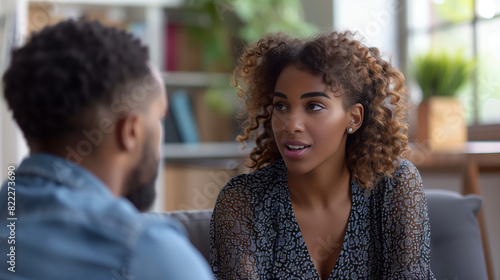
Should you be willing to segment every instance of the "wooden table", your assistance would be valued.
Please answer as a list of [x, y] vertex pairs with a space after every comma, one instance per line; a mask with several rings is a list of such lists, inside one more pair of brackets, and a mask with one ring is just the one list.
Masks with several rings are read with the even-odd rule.
[[[479, 181], [480, 174], [489, 172], [500, 174], [500, 141], [486, 142], [478, 142], [467, 142], [462, 147], [451, 150], [443, 151], [435, 151], [424, 145], [416, 143], [410, 143], [411, 153], [408, 157], [417, 167], [422, 172], [460, 172], [462, 176], [462, 190], [463, 194], [475, 194], [481, 196], [482, 193]], [[489, 279], [493, 279], [493, 269], [489, 249], [483, 210], [478, 213], [478, 219], [480, 227]]]

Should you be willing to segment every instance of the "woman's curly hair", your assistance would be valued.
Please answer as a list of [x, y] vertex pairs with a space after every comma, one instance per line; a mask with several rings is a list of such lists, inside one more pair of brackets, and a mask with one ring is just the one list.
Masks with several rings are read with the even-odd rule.
[[378, 49], [366, 47], [354, 38], [355, 34], [348, 31], [343, 33], [335, 32], [326, 33], [310, 39], [293, 38], [283, 33], [275, 33], [267, 35], [246, 49], [241, 56], [234, 71], [231, 83], [237, 90], [239, 96], [245, 99], [247, 109], [245, 113], [246, 119], [243, 123], [244, 133], [236, 139], [243, 143], [251, 138], [255, 140], [256, 146], [250, 154], [251, 163], [249, 167], [256, 169], [282, 158], [274, 140], [271, 125], [272, 111], [272, 98], [276, 82], [282, 70], [287, 66], [294, 64], [322, 76], [324, 82], [331, 87], [332, 91], [343, 95], [344, 106], [346, 110], [358, 102], [364, 107], [363, 124], [356, 132], [347, 136], [346, 153], [346, 162], [353, 179], [368, 190], [372, 189], [379, 180], [385, 176], [391, 177], [398, 166], [401, 154], [408, 151], [407, 125], [405, 121], [409, 98], [403, 74], [382, 58]]

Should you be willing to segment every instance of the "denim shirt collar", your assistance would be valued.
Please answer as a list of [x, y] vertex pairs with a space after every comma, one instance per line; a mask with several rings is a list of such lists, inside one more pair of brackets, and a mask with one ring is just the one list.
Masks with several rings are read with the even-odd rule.
[[63, 187], [67, 187], [73, 189], [84, 189], [88, 191], [93, 191], [112, 196], [112, 194], [108, 187], [98, 178], [88, 170], [76, 164], [61, 157], [55, 155], [44, 153], [34, 153], [23, 160], [19, 166], [16, 175], [20, 176], [33, 176], [42, 177], [52, 181], [58, 183]]

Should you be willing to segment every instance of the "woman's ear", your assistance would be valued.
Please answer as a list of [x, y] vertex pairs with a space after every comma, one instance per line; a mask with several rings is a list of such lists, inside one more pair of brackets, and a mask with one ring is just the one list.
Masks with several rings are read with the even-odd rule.
[[349, 109], [348, 116], [349, 123], [347, 129], [347, 131], [351, 134], [358, 130], [361, 126], [363, 122], [364, 112], [364, 108], [362, 104], [358, 103], [356, 103]]

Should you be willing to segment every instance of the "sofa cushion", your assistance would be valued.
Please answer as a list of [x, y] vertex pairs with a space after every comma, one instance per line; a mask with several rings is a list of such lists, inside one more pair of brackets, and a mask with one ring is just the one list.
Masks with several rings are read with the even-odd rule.
[[477, 215], [482, 203], [482, 198], [474, 195], [469, 195], [463, 196], [456, 192], [444, 190], [427, 190], [425, 193], [428, 204], [428, 208], [431, 230], [431, 268], [437, 279], [487, 279], [486, 268], [482, 246], [481, 236], [478, 224]]

